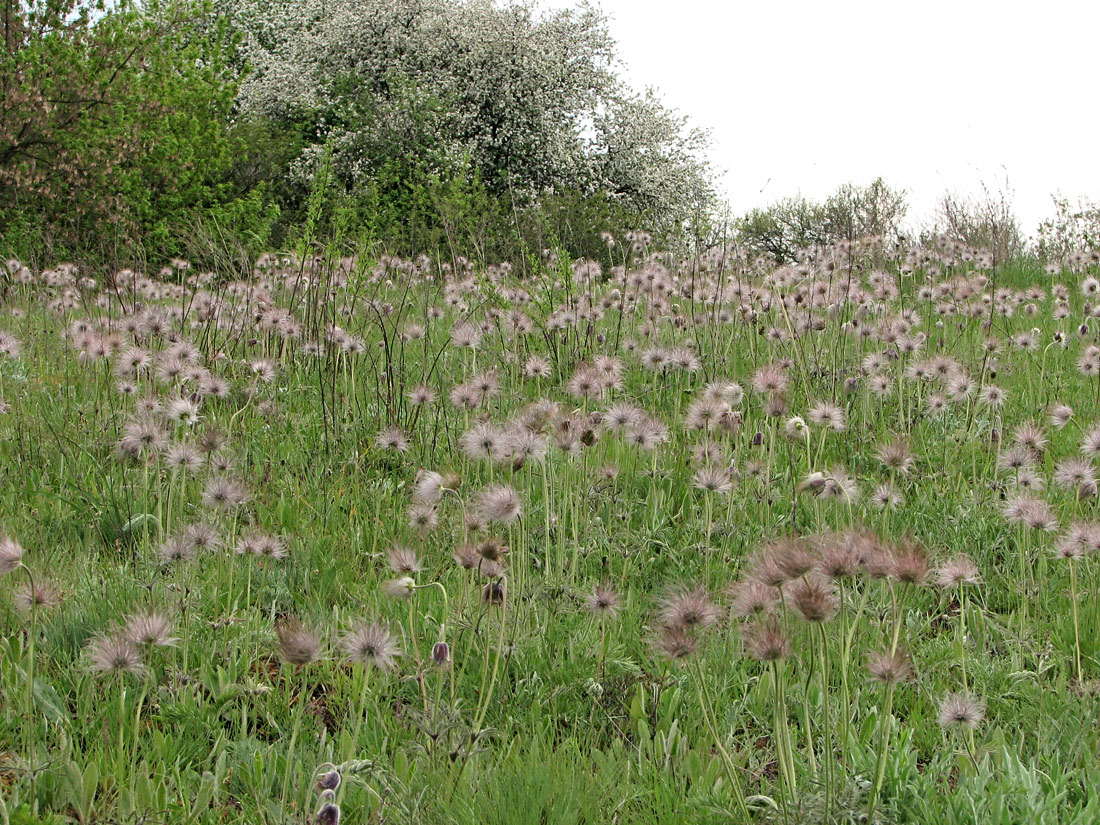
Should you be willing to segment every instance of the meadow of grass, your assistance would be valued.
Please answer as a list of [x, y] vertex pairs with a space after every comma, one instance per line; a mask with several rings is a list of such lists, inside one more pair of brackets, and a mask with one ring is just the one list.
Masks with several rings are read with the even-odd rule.
[[249, 275], [195, 271], [181, 260], [158, 272], [98, 272], [67, 264], [39, 272], [9, 261], [0, 288], [0, 823], [642, 823], [781, 822], [1092, 823], [1100, 820], [1097, 712], [1100, 623], [1096, 462], [1100, 447], [1097, 260], [1080, 254], [1051, 266], [1001, 261], [949, 241], [896, 250], [873, 238], [810, 251], [793, 267], [749, 261], [733, 247], [679, 262], [635, 234], [607, 240], [615, 267], [545, 255], [522, 266], [327, 253], [264, 256]]

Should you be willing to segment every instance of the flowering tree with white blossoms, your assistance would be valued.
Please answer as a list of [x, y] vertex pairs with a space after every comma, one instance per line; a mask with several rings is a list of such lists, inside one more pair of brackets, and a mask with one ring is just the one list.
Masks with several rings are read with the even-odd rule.
[[242, 36], [242, 55], [250, 70], [237, 99], [242, 115], [282, 123], [305, 134], [305, 146], [292, 164], [293, 175], [308, 181], [323, 154], [331, 151], [333, 171], [351, 193], [365, 184], [390, 160], [412, 161], [424, 175], [446, 178], [476, 174], [492, 190], [530, 203], [545, 193], [567, 190], [609, 194], [629, 208], [660, 216], [671, 224], [697, 212], [713, 195], [705, 152], [706, 135], [663, 106], [652, 93], [637, 96], [617, 78], [614, 44], [602, 14], [588, 5], [539, 14], [532, 4], [481, 0], [234, 0], [229, 14]]

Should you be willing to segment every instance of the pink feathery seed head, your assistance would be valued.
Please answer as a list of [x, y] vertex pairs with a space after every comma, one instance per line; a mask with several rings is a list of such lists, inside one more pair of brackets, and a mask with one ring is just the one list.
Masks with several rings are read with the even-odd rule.
[[758, 368], [751, 378], [750, 384], [756, 393], [768, 395], [785, 392], [789, 385], [789, 378], [785, 369], [777, 363]]
[[465, 544], [458, 547], [451, 556], [459, 566], [466, 570], [475, 570], [478, 566], [481, 557], [478, 552], [478, 548], [472, 544]]
[[61, 593], [53, 582], [49, 580], [38, 582], [22, 582], [13, 595], [13, 604], [19, 612], [26, 614], [39, 609], [47, 609], [56, 605], [61, 602]]
[[1100, 455], [1100, 425], [1094, 425], [1082, 438], [1080, 451], [1083, 455], [1092, 457]]
[[1074, 413], [1072, 408], [1063, 404], [1055, 404], [1050, 408], [1049, 415], [1050, 424], [1057, 429], [1061, 429], [1066, 426], [1073, 417]]
[[482, 333], [478, 327], [468, 322], [460, 322], [452, 328], [450, 336], [452, 345], [462, 348], [475, 348], [480, 344]]
[[903, 474], [908, 473], [913, 464], [913, 456], [907, 443], [898, 436], [890, 441], [879, 445], [876, 449], [876, 458], [888, 469]]
[[316, 660], [321, 656], [321, 646], [320, 637], [313, 631], [305, 626], [296, 618], [288, 618], [276, 624], [275, 628], [278, 638], [280, 655], [284, 662], [300, 667]]
[[184, 535], [174, 535], [166, 538], [157, 548], [157, 556], [161, 564], [168, 565], [177, 562], [192, 562], [196, 556], [196, 551]]
[[785, 415], [788, 410], [788, 404], [785, 396], [779, 392], [766, 398], [763, 405], [763, 411], [766, 417], [773, 418], [779, 418]]
[[811, 423], [826, 427], [834, 432], [843, 432], [847, 427], [846, 416], [840, 408], [833, 404], [825, 402], [818, 402], [809, 411], [807, 417]]
[[927, 581], [930, 571], [930, 566], [927, 555], [922, 547], [910, 541], [902, 541], [894, 550], [892, 554], [892, 569], [890, 575], [898, 581], [907, 584], [923, 584]]
[[1089, 460], [1078, 458], [1067, 458], [1057, 463], [1053, 477], [1054, 484], [1068, 490], [1075, 490], [1084, 484], [1096, 482], [1096, 472]]
[[726, 411], [719, 421], [719, 429], [721, 433], [732, 438], [740, 432], [743, 421], [743, 415], [740, 411], [731, 409]]
[[1041, 427], [1031, 422], [1026, 422], [1014, 428], [1012, 437], [1014, 442], [1018, 445], [1039, 454], [1044, 452], [1049, 442], [1045, 433]]
[[723, 400], [702, 398], [691, 403], [688, 408], [684, 422], [687, 429], [702, 430], [712, 430], [717, 427], [722, 417], [729, 409], [729, 405]]
[[789, 657], [792, 652], [792, 645], [790, 640], [782, 630], [778, 622], [774, 618], [760, 619], [744, 626], [742, 630], [742, 637], [747, 655], [755, 661], [766, 663], [780, 661]]
[[695, 653], [698, 649], [699, 643], [698, 636], [678, 627], [662, 626], [652, 641], [654, 649], [661, 657], [671, 661], [679, 661]]
[[190, 553], [203, 552], [215, 552], [222, 544], [222, 539], [219, 533], [213, 526], [201, 522], [188, 525], [182, 532], [180, 536], [184, 546]]
[[816, 495], [823, 499], [836, 500], [851, 504], [860, 499], [861, 493], [856, 480], [849, 476], [843, 467], [832, 467], [824, 475], [824, 484]]
[[1055, 541], [1053, 550], [1056, 557], [1064, 559], [1081, 559], [1091, 551], [1090, 536], [1093, 531], [1092, 526], [1084, 523], [1077, 522], [1069, 526], [1063, 535]]
[[880, 580], [893, 576], [895, 565], [895, 548], [884, 544], [878, 544], [863, 555], [862, 562], [864, 571], [871, 579]]
[[345, 654], [350, 661], [369, 667], [374, 667], [384, 671], [391, 670], [396, 664], [396, 660], [403, 654], [398, 641], [386, 625], [378, 623], [362, 623], [349, 630], [341, 639], [340, 644]]
[[808, 542], [800, 538], [782, 538], [769, 543], [763, 551], [787, 581], [797, 579], [809, 572], [815, 567], [817, 560], [811, 550]]
[[193, 425], [199, 422], [199, 404], [190, 398], [173, 398], [169, 402], [166, 414], [167, 419], [172, 422], [180, 424]]
[[417, 474], [413, 487], [413, 499], [419, 503], [426, 504], [433, 504], [439, 501], [445, 489], [445, 476], [441, 473], [429, 470], [421, 469]]
[[1002, 389], [992, 385], [988, 385], [983, 387], [979, 395], [979, 401], [985, 406], [996, 409], [1004, 405], [1007, 399], [1007, 393]]
[[224, 433], [215, 427], [209, 427], [200, 434], [197, 444], [200, 451], [208, 457], [224, 449], [226, 442], [226, 437]]
[[132, 640], [121, 634], [101, 635], [92, 639], [87, 648], [92, 672], [102, 676], [109, 676], [126, 674], [138, 676], [143, 676], [147, 670], [143, 661], [140, 648]]
[[402, 453], [407, 452], [409, 448], [409, 441], [399, 428], [391, 427], [379, 433], [376, 440], [377, 446], [381, 449], [389, 450]]
[[617, 615], [621, 607], [621, 598], [617, 592], [607, 585], [598, 585], [584, 598], [583, 605], [585, 609], [598, 615], [613, 618]]
[[165, 463], [168, 468], [185, 472], [195, 472], [202, 468], [205, 462], [205, 458], [201, 451], [189, 444], [183, 443], [177, 443], [169, 447], [165, 455]]
[[870, 503], [877, 509], [884, 510], [894, 510], [901, 506], [904, 502], [904, 496], [896, 486], [891, 482], [884, 482], [874, 487], [869, 498]]
[[1018, 503], [1019, 513], [1018, 522], [1033, 530], [1048, 531], [1055, 529], [1057, 525], [1057, 521], [1049, 504], [1043, 499], [1032, 497], [1021, 497], [1024, 499]]
[[621, 403], [609, 407], [602, 418], [602, 426], [609, 431], [622, 434], [628, 432], [643, 419], [644, 413], [632, 404]]
[[5, 358], [16, 359], [20, 357], [22, 350], [22, 346], [20, 340], [14, 335], [4, 330], [0, 330], [0, 358]]
[[747, 565], [747, 577], [752, 580], [760, 582], [769, 587], [778, 588], [783, 586], [789, 579], [787, 573], [779, 563], [776, 557], [769, 549], [770, 545], [761, 551], [756, 553]]
[[485, 460], [496, 462], [503, 456], [507, 440], [505, 432], [498, 426], [488, 422], [476, 423], [459, 438], [459, 448], [470, 460]]
[[416, 552], [409, 548], [401, 546], [395, 546], [388, 552], [388, 564], [391, 570], [395, 573], [407, 575], [420, 572], [421, 568]]
[[705, 629], [715, 624], [721, 616], [721, 611], [710, 599], [705, 589], [701, 587], [693, 588], [681, 587], [662, 599], [659, 608], [660, 622], [666, 627], [681, 630]]
[[771, 614], [776, 611], [779, 601], [779, 591], [774, 587], [755, 579], [747, 579], [730, 585], [727, 591], [731, 598], [731, 614], [736, 617], [745, 618], [763, 614]]
[[207, 481], [201, 499], [203, 506], [224, 510], [231, 510], [247, 502], [250, 496], [247, 489], [241, 481], [227, 477], [213, 477]]
[[439, 515], [435, 505], [421, 502], [413, 502], [407, 510], [408, 522], [410, 527], [423, 535], [437, 529], [439, 525]]
[[17, 541], [6, 535], [0, 533], [0, 575], [12, 573], [24, 565], [22, 561], [25, 551]]
[[860, 572], [863, 557], [858, 546], [850, 540], [850, 534], [830, 534], [819, 541], [820, 558], [817, 564], [817, 570], [829, 580], [836, 581], [857, 576]]
[[959, 554], [941, 565], [935, 570], [934, 579], [937, 585], [944, 588], [959, 587], [966, 585], [978, 585], [981, 581], [980, 571], [972, 559], [967, 554]]
[[693, 486], [702, 491], [715, 493], [724, 495], [732, 490], [733, 485], [729, 470], [723, 467], [710, 465], [703, 467], [696, 471], [693, 478]]
[[813, 623], [826, 622], [834, 616], [839, 606], [839, 600], [830, 582], [817, 574], [810, 574], [796, 580], [789, 586], [789, 594], [795, 609], [804, 620]]
[[525, 377], [539, 379], [548, 379], [552, 377], [553, 373], [553, 369], [550, 361], [540, 356], [530, 356], [525, 363], [523, 370]]
[[937, 720], [942, 728], [963, 727], [973, 730], [978, 727], [985, 718], [985, 705], [981, 700], [967, 694], [950, 693], [940, 702]]
[[700, 467], [704, 467], [716, 465], [729, 465], [728, 457], [723, 447], [718, 443], [707, 438], [692, 447], [692, 459], [694, 464]]
[[867, 666], [873, 680], [887, 684], [896, 684], [907, 681], [913, 677], [913, 669], [908, 654], [900, 650], [893, 653], [887, 652], [880, 652], [872, 654], [868, 659]]
[[421, 385], [408, 392], [408, 401], [414, 406], [425, 406], [433, 404], [437, 397], [435, 392], [429, 386]]
[[496, 538], [488, 537], [476, 545], [475, 550], [478, 558], [487, 562], [498, 563], [502, 563], [510, 550], [509, 546], [504, 544]]
[[1026, 447], [1018, 445], [1013, 445], [1002, 450], [997, 459], [997, 468], [1003, 471], [1015, 471], [1034, 466], [1037, 460], [1037, 453]]
[[513, 487], [503, 484], [496, 484], [482, 489], [477, 496], [475, 504], [475, 510], [487, 524], [511, 524], [519, 518], [522, 512], [522, 504], [519, 494]]
[[137, 613], [127, 617], [124, 632], [125, 637], [136, 644], [144, 647], [159, 646], [175, 646], [178, 640], [172, 635], [173, 629], [171, 621], [163, 614], [151, 610]]
[[540, 464], [544, 461], [549, 448], [549, 439], [544, 434], [532, 431], [524, 427], [518, 427], [507, 433], [504, 451], [511, 454], [516, 471], [527, 463]]
[[136, 457], [148, 454], [156, 454], [161, 452], [168, 446], [168, 433], [160, 423], [148, 417], [143, 416], [126, 424], [118, 443], [118, 449], [124, 454]]
[[784, 423], [783, 430], [785, 436], [792, 441], [798, 441], [805, 442], [809, 440], [810, 435], [810, 431], [805, 421], [799, 416], [795, 416], [787, 419]]

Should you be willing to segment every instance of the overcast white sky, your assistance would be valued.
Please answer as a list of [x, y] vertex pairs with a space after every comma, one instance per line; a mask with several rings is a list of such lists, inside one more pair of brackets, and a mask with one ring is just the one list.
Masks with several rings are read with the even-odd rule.
[[[711, 131], [713, 159], [735, 214], [795, 193], [821, 200], [844, 182], [866, 183], [878, 176], [909, 193], [911, 218], [930, 216], [941, 192], [979, 193], [983, 181], [992, 192], [1009, 191], [1024, 230], [1030, 233], [1052, 209], [1050, 193], [1100, 200], [1100, 8], [1094, 0], [1046, 0], [1042, 3], [924, 0], [919, 2], [835, 0], [830, 2], [760, 0], [728, 3], [700, 0], [599, 0], [593, 4], [608, 14], [627, 78], [635, 88], [656, 87], [665, 103]], [[539, 0], [544, 8], [574, 6], [569, 0]]]

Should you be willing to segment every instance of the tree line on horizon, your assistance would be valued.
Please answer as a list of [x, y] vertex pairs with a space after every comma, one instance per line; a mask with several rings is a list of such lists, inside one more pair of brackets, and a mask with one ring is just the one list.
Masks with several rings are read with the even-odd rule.
[[[264, 250], [297, 243], [313, 214], [330, 236], [396, 253], [471, 254], [485, 260], [535, 257], [551, 247], [574, 257], [610, 258], [599, 234], [646, 228], [666, 247], [694, 251], [734, 239], [752, 253], [791, 262], [802, 249], [866, 235], [900, 236], [906, 196], [879, 178], [866, 185], [846, 184], [823, 202], [793, 196], [733, 218], [724, 210], [706, 152], [709, 137], [649, 90], [638, 94], [622, 80], [606, 15], [586, 3], [559, 11], [541, 11], [531, 2], [480, 3], [467, 0], [234, 0], [217, 4], [200, 0], [2, 0], [4, 45], [0, 58], [0, 253], [33, 261], [72, 258], [108, 263], [162, 261], [174, 256], [245, 263]], [[1100, 233], [1100, 208], [1063, 202], [1030, 247], [1004, 197], [973, 202], [947, 193], [936, 216], [936, 229], [975, 246], [1052, 255], [1091, 244]]]

